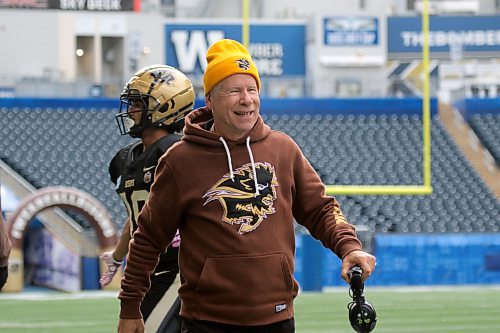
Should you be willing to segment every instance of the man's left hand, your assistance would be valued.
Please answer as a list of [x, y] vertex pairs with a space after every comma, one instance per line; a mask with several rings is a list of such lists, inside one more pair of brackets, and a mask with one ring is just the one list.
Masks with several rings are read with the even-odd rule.
[[362, 270], [362, 280], [365, 281], [371, 275], [375, 268], [376, 264], [376, 258], [372, 255], [368, 253], [361, 250], [357, 250], [351, 252], [344, 257], [342, 261], [341, 276], [348, 284], [350, 280], [347, 273], [350, 269], [356, 265], [360, 266]]

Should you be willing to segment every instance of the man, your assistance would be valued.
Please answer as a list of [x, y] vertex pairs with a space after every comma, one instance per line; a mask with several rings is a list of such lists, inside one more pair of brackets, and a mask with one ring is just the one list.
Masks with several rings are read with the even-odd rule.
[[293, 218], [306, 227], [312, 235], [343, 259], [341, 276], [348, 282], [347, 271], [357, 263], [363, 270], [363, 280], [370, 275], [375, 265], [375, 258], [362, 250], [352, 225], [348, 224], [335, 199], [325, 195], [324, 185], [296, 144], [286, 134], [271, 130], [259, 116], [260, 100], [259, 95], [260, 81], [258, 72], [247, 50], [236, 41], [225, 39], [214, 43], [207, 52], [207, 66], [203, 79], [207, 106], [191, 112], [186, 118], [183, 140], [166, 153], [159, 161], [156, 178], [147, 201], [138, 219], [139, 226], [130, 244], [129, 256], [120, 294], [121, 310], [118, 329], [120, 333], [139, 332], [143, 330], [139, 304], [148, 284], [148, 278], [158, 256], [178, 229], [182, 239], [179, 261], [182, 283], [179, 292], [182, 301], [181, 314], [183, 333], [294, 332], [294, 316], [293, 301], [298, 291], [298, 285], [293, 276], [295, 245]]
[[[114, 251], [104, 253], [101, 257], [108, 267], [100, 279], [101, 286], [106, 286], [111, 282], [128, 250], [128, 244], [133, 233], [137, 228], [137, 215], [145, 202], [154, 179], [156, 166], [159, 158], [174, 144], [180, 140], [180, 136], [174, 133], [182, 129], [184, 116], [194, 107], [194, 89], [189, 79], [179, 71], [171, 67], [162, 65], [152, 65], [139, 70], [125, 86], [120, 98], [121, 106], [116, 118], [122, 135], [128, 135], [141, 140], [121, 149], [112, 159], [109, 169], [111, 179], [119, 196], [123, 200], [128, 212], [128, 217], [120, 239]], [[156, 332], [167, 312], [175, 304], [179, 307], [180, 302], [176, 302], [178, 282], [174, 283], [178, 274], [178, 255], [179, 237], [173, 235], [161, 255], [155, 270], [151, 275], [151, 286], [146, 293], [140, 309], [149, 332]], [[174, 312], [178, 319], [178, 308]], [[176, 332], [180, 331], [180, 323], [177, 328]]]
[[9, 236], [7, 230], [7, 228], [3, 220], [3, 215], [1, 207], [1, 199], [0, 201], [0, 290], [4, 286], [7, 280], [8, 276], [8, 259], [10, 254], [11, 248], [11, 244]]

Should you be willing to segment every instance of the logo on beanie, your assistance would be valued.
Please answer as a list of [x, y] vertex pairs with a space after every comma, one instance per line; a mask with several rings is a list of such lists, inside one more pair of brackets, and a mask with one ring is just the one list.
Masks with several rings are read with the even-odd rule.
[[237, 59], [236, 62], [239, 68], [243, 69], [244, 70], [248, 70], [250, 67], [250, 62], [248, 60], [241, 58], [243, 59]]

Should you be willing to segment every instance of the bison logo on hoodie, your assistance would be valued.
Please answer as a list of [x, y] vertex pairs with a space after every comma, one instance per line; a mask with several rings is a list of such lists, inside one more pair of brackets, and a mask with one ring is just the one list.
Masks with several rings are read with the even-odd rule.
[[240, 234], [244, 234], [255, 230], [268, 215], [275, 213], [275, 209], [273, 205], [276, 195], [275, 187], [278, 185], [274, 169], [269, 163], [263, 163], [257, 162], [255, 167], [258, 183], [258, 191], [256, 191], [252, 166], [250, 162], [235, 170], [233, 180], [228, 173], [219, 181], [202, 197], [206, 199], [204, 206], [208, 203], [217, 199], [223, 207], [223, 213], [222, 220], [231, 225], [236, 224], [240, 225], [238, 232]]

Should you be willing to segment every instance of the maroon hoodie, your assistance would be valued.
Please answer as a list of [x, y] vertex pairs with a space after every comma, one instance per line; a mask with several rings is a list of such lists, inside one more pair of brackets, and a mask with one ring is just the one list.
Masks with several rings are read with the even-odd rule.
[[154, 270], [159, 254], [165, 250], [178, 228], [181, 235], [179, 261], [182, 284], [179, 291], [182, 301], [181, 316], [191, 319], [249, 326], [265, 325], [294, 317], [293, 302], [299, 287], [293, 276], [294, 268], [295, 241], [293, 219], [307, 228], [313, 236], [342, 258], [349, 252], [362, 249], [352, 225], [348, 224], [335, 199], [325, 195], [324, 185], [294, 141], [284, 133], [271, 130], [260, 117], [248, 137], [235, 142], [223, 139], [208, 130], [213, 122], [212, 111], [202, 108], [190, 113], [186, 119], [185, 136], [160, 159], [148, 200], [137, 219], [139, 227], [130, 244], [130, 251], [120, 294], [121, 304], [121, 318], [140, 318], [139, 304], [149, 286], [149, 276]]

